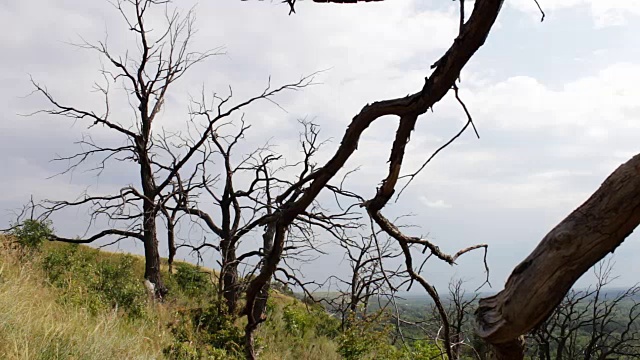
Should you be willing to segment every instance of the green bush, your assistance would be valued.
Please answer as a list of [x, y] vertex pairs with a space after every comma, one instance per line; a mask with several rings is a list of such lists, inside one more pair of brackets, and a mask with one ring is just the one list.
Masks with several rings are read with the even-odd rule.
[[170, 330], [174, 337], [174, 343], [162, 350], [169, 359], [232, 359], [240, 356], [243, 342], [243, 335], [240, 329], [235, 325], [232, 316], [220, 315], [217, 304], [214, 303], [208, 306], [182, 310], [177, 313], [179, 320], [169, 325]]
[[182, 342], [175, 340], [173, 344], [163, 349], [163, 353], [167, 359], [174, 360], [200, 360], [201, 358], [200, 353], [197, 348], [188, 342]]
[[270, 283], [270, 288], [279, 292], [283, 294], [288, 295], [292, 297], [294, 296], [293, 290], [286, 284], [278, 281], [274, 281]]
[[201, 297], [210, 295], [214, 293], [214, 287], [211, 280], [211, 276], [208, 272], [202, 271], [200, 267], [195, 266], [185, 263], [176, 263], [176, 271], [172, 277], [181, 292], [190, 297]]
[[195, 309], [192, 313], [192, 321], [203, 335], [205, 342], [215, 348], [224, 349], [230, 352], [235, 353], [241, 351], [243, 340], [243, 335], [239, 328], [235, 326], [233, 316], [220, 315], [218, 311], [218, 306], [213, 305], [208, 307]]
[[285, 325], [285, 329], [289, 334], [297, 336], [302, 337], [306, 334], [307, 330], [311, 327], [313, 322], [311, 317], [309, 313], [304, 309], [300, 308], [293, 303], [291, 303], [284, 308], [283, 314], [283, 318]]
[[97, 275], [91, 285], [91, 290], [100, 296], [103, 302], [110, 305], [112, 308], [119, 307], [126, 310], [131, 317], [140, 317], [144, 314], [146, 302], [146, 292], [133, 270], [134, 260], [133, 256], [127, 254], [123, 256], [116, 261], [102, 261], [97, 263]]
[[38, 249], [46, 239], [53, 235], [52, 221], [48, 220], [41, 221], [28, 219], [11, 231], [11, 235], [15, 238], [17, 243], [23, 248], [28, 249]]
[[441, 351], [436, 344], [429, 341], [423, 340], [418, 340], [413, 343], [412, 359], [419, 360], [427, 360], [436, 359], [441, 357]]
[[85, 248], [80, 251], [79, 245], [63, 245], [47, 253], [41, 260], [41, 266], [50, 284], [56, 287], [66, 289], [61, 296], [60, 301], [84, 307], [94, 314], [104, 309], [117, 308], [123, 310], [132, 318], [138, 318], [144, 316], [147, 296], [141, 281], [136, 275], [134, 269], [135, 258], [130, 255], [124, 255], [113, 258], [98, 259], [99, 251]]
[[374, 316], [369, 319], [359, 319], [352, 316], [349, 322], [349, 326], [339, 338], [339, 343], [338, 352], [343, 358], [348, 360], [367, 359], [385, 359], [389, 360], [410, 359], [414, 357], [409, 357], [406, 350], [397, 348], [389, 342], [390, 336], [390, 329], [388, 326], [384, 327], [379, 326], [385, 322]]
[[321, 306], [316, 304], [313, 311], [314, 326], [316, 334], [319, 336], [325, 336], [332, 339], [337, 337], [340, 333], [340, 321], [336, 318], [332, 316]]
[[358, 318], [351, 316], [348, 323], [349, 327], [340, 335], [338, 353], [346, 360], [366, 359], [411, 360], [425, 360], [438, 359], [442, 358], [441, 352], [437, 345], [432, 342], [425, 340], [419, 340], [414, 342], [409, 346], [397, 346], [392, 344], [390, 340], [393, 330], [385, 319], [384, 313], [381, 317], [373, 316], [366, 318]]
[[66, 281], [65, 277], [71, 269], [73, 264], [73, 259], [78, 247], [77, 245], [69, 245], [59, 248], [53, 249], [42, 258], [41, 266], [46, 275], [47, 279], [49, 283], [58, 287], [61, 287]]
[[289, 334], [300, 337], [304, 337], [309, 331], [313, 330], [316, 335], [332, 338], [336, 337], [339, 333], [339, 321], [328, 314], [321, 306], [314, 304], [308, 307], [303, 307], [296, 301], [284, 307], [282, 316], [284, 323], [285, 329]]
[[370, 351], [374, 343], [372, 337], [356, 328], [353, 327], [346, 330], [339, 339], [339, 345], [338, 352], [345, 360], [357, 360], [361, 358]]
[[202, 348], [196, 348], [192, 343], [176, 343], [163, 349], [163, 353], [168, 360], [199, 360], [203, 359], [212, 360], [228, 360], [233, 358], [225, 350], [208, 347]]

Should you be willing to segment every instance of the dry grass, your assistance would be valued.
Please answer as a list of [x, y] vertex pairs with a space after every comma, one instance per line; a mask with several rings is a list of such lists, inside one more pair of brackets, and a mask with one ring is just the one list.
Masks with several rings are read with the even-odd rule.
[[[0, 359], [87, 359], [164, 359], [162, 349], [171, 344], [174, 339], [167, 326], [174, 318], [178, 309], [187, 306], [192, 302], [196, 303], [199, 299], [184, 299], [169, 301], [163, 304], [149, 304], [146, 317], [132, 320], [120, 311], [107, 310], [92, 314], [86, 309], [59, 301], [65, 292], [78, 290], [49, 286], [38, 260], [38, 254], [26, 257], [18, 251], [8, 248], [6, 239], [0, 237]], [[340, 358], [336, 351], [336, 342], [323, 336], [318, 336], [312, 331], [302, 337], [291, 336], [285, 329], [282, 309], [293, 301], [291, 297], [276, 293], [272, 299], [274, 307], [271, 319], [260, 328], [257, 335], [261, 349], [261, 359], [270, 360], [331, 360]], [[100, 259], [122, 255], [100, 251]], [[142, 277], [142, 258], [133, 265]], [[59, 244], [46, 244], [44, 252], [58, 248]], [[80, 251], [95, 251], [87, 248]], [[242, 321], [238, 321], [238, 326], [242, 327]]]
[[20, 263], [18, 257], [8, 256], [5, 251], [0, 259], [0, 359], [153, 359], [162, 358], [162, 348], [170, 339], [164, 327], [158, 320], [150, 319], [132, 321], [113, 311], [104, 312], [93, 316], [83, 309], [72, 307], [65, 307], [56, 301], [59, 295], [56, 289], [46, 286], [38, 269], [32, 267], [28, 261]]

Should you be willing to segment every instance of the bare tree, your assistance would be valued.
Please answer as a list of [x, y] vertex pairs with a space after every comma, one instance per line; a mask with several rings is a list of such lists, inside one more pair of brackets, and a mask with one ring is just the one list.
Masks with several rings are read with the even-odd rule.
[[[441, 299], [441, 303], [445, 310], [450, 328], [449, 342], [451, 347], [452, 359], [485, 359], [482, 344], [478, 344], [473, 325], [473, 316], [479, 295], [477, 291], [469, 293], [464, 289], [465, 281], [461, 279], [451, 279], [448, 288], [448, 293]], [[405, 329], [414, 329], [413, 334], [417, 330], [423, 337], [407, 337], [411, 340], [420, 340], [426, 337], [430, 339], [440, 348], [441, 356], [446, 353], [446, 349], [441, 348], [440, 344], [447, 343], [443, 337], [444, 324], [437, 303], [433, 303], [430, 307], [430, 311], [414, 317], [410, 321], [400, 318], [400, 322]], [[402, 312], [398, 312], [398, 316], [402, 316]]]
[[[193, 11], [183, 16], [176, 11], [165, 10], [166, 27], [153, 37], [145, 19], [153, 6], [167, 2], [152, 0], [130, 0], [113, 3], [136, 38], [139, 52], [133, 59], [127, 52], [123, 57], [113, 54], [109, 49], [106, 41], [95, 44], [84, 42], [78, 46], [96, 51], [106, 60], [113, 70], [103, 69], [104, 84], [95, 84], [96, 89], [104, 96], [104, 109], [99, 112], [61, 103], [44, 87], [33, 81], [36, 91], [41, 93], [54, 108], [41, 112], [88, 122], [90, 128], [99, 125], [120, 136], [126, 145], [111, 147], [95, 143], [90, 136], [85, 136], [80, 144], [88, 149], [73, 155], [54, 159], [60, 161], [68, 161], [70, 165], [63, 173], [72, 171], [90, 158], [99, 157], [96, 169], [100, 173], [110, 160], [129, 161], [137, 164], [140, 176], [140, 187], [124, 186], [118, 194], [101, 196], [86, 195], [74, 201], [52, 201], [47, 209], [51, 212], [72, 206], [92, 205], [91, 222], [104, 215], [108, 220], [117, 222], [122, 226], [106, 229], [84, 239], [65, 238], [57, 236], [52, 240], [87, 243], [109, 236], [138, 239], [144, 244], [145, 256], [145, 278], [154, 284], [158, 296], [164, 295], [167, 291], [161, 279], [156, 222], [159, 195], [173, 179], [175, 170], [159, 175], [153, 149], [153, 124], [161, 110], [167, 93], [172, 84], [194, 65], [215, 54], [215, 51], [193, 52], [189, 47], [193, 34]], [[134, 95], [129, 104], [135, 117], [135, 123], [126, 125], [111, 117], [110, 82], [121, 82], [126, 93]], [[189, 159], [188, 152], [180, 163], [176, 171]]]
[[[373, 122], [383, 116], [389, 115], [399, 118], [399, 124], [391, 151], [389, 172], [373, 199], [360, 202], [362, 206], [378, 227], [398, 242], [405, 258], [405, 267], [412, 280], [420, 284], [437, 303], [439, 303], [438, 293], [420, 274], [418, 269], [414, 267], [412, 247], [422, 247], [436, 257], [452, 265], [463, 254], [477, 248], [487, 248], [483, 244], [462, 250], [454, 255], [445, 254], [436, 246], [426, 239], [406, 236], [393, 224], [380, 213], [394, 193], [405, 152], [405, 148], [418, 117], [423, 114], [443, 97], [452, 89], [457, 90], [455, 83], [462, 69], [479, 47], [483, 45], [502, 5], [502, 0], [485, 0], [476, 2], [468, 21], [464, 22], [465, 17], [461, 16], [461, 31], [448, 51], [433, 65], [434, 71], [427, 79], [423, 89], [416, 93], [402, 98], [381, 101], [366, 105], [353, 119], [347, 129], [334, 155], [323, 165], [303, 177], [275, 198], [275, 206], [274, 217], [268, 221], [274, 232], [273, 248], [265, 255], [263, 268], [249, 283], [246, 295], [247, 299], [243, 314], [249, 318], [246, 331], [248, 339], [262, 319], [255, 317], [254, 312], [257, 298], [264, 286], [270, 283], [282, 257], [288, 232], [294, 220], [312, 204], [322, 190], [331, 187], [329, 183], [342, 168], [357, 148], [360, 137]], [[445, 324], [444, 329], [447, 355], [452, 358], [449, 329], [446, 312], [440, 303], [439, 311]], [[465, 130], [472, 121], [463, 104], [468, 120]], [[249, 350], [248, 358], [254, 357]], [[456, 98], [460, 101], [456, 90]]]
[[570, 290], [549, 318], [535, 328], [527, 337], [533, 346], [529, 350], [531, 356], [541, 360], [584, 359], [638, 358], [640, 354], [640, 305], [638, 301], [640, 287], [634, 286], [622, 292], [607, 288], [615, 278], [612, 274], [613, 265], [610, 260], [603, 260], [593, 268], [596, 279], [595, 287], [582, 290]]
[[460, 356], [468, 349], [475, 357], [479, 357], [473, 347], [472, 342], [473, 329], [471, 325], [472, 317], [474, 311], [476, 307], [479, 295], [476, 291], [469, 295], [463, 288], [465, 282], [461, 279], [453, 280], [449, 283], [449, 295], [447, 303], [447, 311], [452, 330], [451, 335], [452, 351], [455, 359], [460, 359]]
[[[191, 121], [199, 120], [200, 130], [194, 141], [169, 150], [155, 134], [156, 123], [171, 85], [180, 78], [194, 65], [218, 53], [214, 51], [196, 52], [189, 49], [194, 32], [194, 10], [184, 15], [168, 9], [167, 0], [123, 0], [113, 3], [136, 38], [138, 53], [132, 57], [128, 52], [119, 57], [110, 51], [106, 41], [95, 44], [84, 42], [78, 46], [98, 52], [111, 68], [101, 70], [105, 83], [94, 86], [104, 98], [104, 109], [100, 112], [60, 103], [46, 88], [33, 81], [35, 91], [43, 95], [53, 107], [39, 112], [88, 122], [90, 128], [98, 125], [119, 136], [124, 145], [109, 146], [96, 143], [90, 136], [84, 136], [80, 143], [86, 150], [70, 156], [60, 157], [55, 160], [69, 162], [69, 166], [63, 173], [71, 172], [91, 158], [97, 157], [98, 165], [94, 168], [99, 176], [110, 161], [125, 161], [135, 164], [139, 171], [140, 186], [131, 185], [123, 186], [116, 195], [84, 195], [73, 201], [48, 201], [45, 206], [47, 215], [69, 207], [90, 206], [91, 225], [101, 218], [113, 226], [82, 239], [53, 236], [51, 240], [78, 243], [90, 243], [103, 238], [116, 236], [116, 241], [125, 238], [139, 239], [144, 245], [145, 259], [145, 276], [155, 287], [157, 296], [162, 297], [167, 291], [161, 279], [157, 232], [157, 217], [164, 214], [168, 225], [171, 258], [175, 254], [173, 242], [175, 234], [173, 229], [177, 214], [166, 211], [165, 202], [184, 190], [175, 186], [178, 175], [190, 162], [210, 136], [216, 122], [231, 115], [257, 100], [270, 98], [281, 91], [303, 87], [311, 83], [311, 77], [301, 78], [298, 82], [275, 88], [268, 86], [261, 94], [230, 106], [231, 96], [225, 97], [214, 96], [212, 108], [195, 108], [190, 111]], [[111, 109], [116, 108], [110, 98], [110, 82], [120, 82], [128, 99], [128, 104], [136, 120], [132, 124], [124, 124], [112, 118]], [[150, 30], [146, 21], [152, 8], [164, 6], [165, 28]]]
[[[237, 153], [237, 148], [251, 127], [242, 118], [237, 121], [230, 119], [217, 125], [207, 141], [199, 150], [199, 164], [186, 176], [177, 177], [176, 184], [183, 191], [174, 193], [172, 201], [167, 203], [166, 208], [172, 212], [179, 211], [189, 216], [192, 222], [212, 233], [215, 237], [198, 243], [182, 243], [175, 248], [186, 248], [198, 253], [204, 249], [213, 249], [220, 253], [219, 294], [224, 300], [227, 309], [220, 309], [231, 314], [236, 314], [238, 301], [244, 288], [244, 278], [249, 277], [263, 266], [262, 259], [271, 249], [273, 241], [273, 231], [269, 222], [274, 216], [274, 198], [298, 179], [288, 180], [298, 171], [300, 178], [314, 169], [313, 157], [324, 143], [319, 140], [319, 128], [311, 122], [300, 121], [303, 129], [300, 135], [300, 144], [303, 157], [300, 161], [288, 162], [267, 143], [243, 155]], [[316, 204], [299, 215], [292, 224], [283, 258], [301, 261], [307, 251], [315, 251], [317, 232], [321, 231], [339, 239], [343, 239], [345, 229], [358, 228], [356, 220], [359, 215], [348, 208], [342, 211], [335, 211], [330, 215], [325, 214], [326, 210]], [[262, 246], [258, 248], [247, 248], [239, 253], [239, 248], [243, 238], [262, 231]], [[298, 286], [303, 285], [295, 270], [286, 261], [277, 270], [285, 276], [284, 282], [292, 281]], [[259, 298], [259, 305], [255, 307], [256, 317], [262, 317], [268, 296], [268, 286], [264, 287]], [[213, 165], [218, 159], [222, 165], [220, 172], [212, 171]], [[238, 267], [243, 264], [249, 269], [242, 278]], [[341, 196], [341, 189], [331, 189], [336, 196]], [[197, 106], [205, 106], [200, 101]], [[190, 139], [183, 138], [188, 144]]]
[[[481, 300], [477, 311], [478, 335], [493, 346], [495, 359], [522, 359], [524, 355], [524, 345], [522, 335], [534, 328], [550, 315], [580, 276], [609, 253], [614, 251], [640, 223], [640, 179], [637, 175], [640, 164], [640, 153], [616, 169], [590, 198], [547, 234], [533, 252], [514, 269], [505, 286], [504, 290], [493, 296]], [[319, 183], [327, 182], [332, 176], [334, 166], [340, 167], [343, 162], [355, 149], [359, 136], [370, 123], [381, 115], [397, 115], [402, 120], [397, 134], [406, 133], [407, 137], [398, 136], [391, 155], [389, 175], [378, 190], [378, 195], [364, 206], [379, 226], [391, 234], [395, 233], [393, 226], [388, 225], [378, 212], [392, 195], [397, 181], [405, 143], [418, 115], [422, 114], [421, 105], [428, 104], [427, 108], [440, 99], [451, 88], [456, 89], [455, 80], [441, 74], [456, 75], [470, 57], [484, 42], [503, 4], [502, 0], [476, 1], [470, 19], [465, 23], [464, 1], [460, 1], [460, 33], [454, 44], [434, 66], [435, 71], [427, 80], [423, 93], [407, 96], [412, 101], [407, 104], [398, 99], [368, 105], [352, 121], [335, 156], [318, 173], [309, 187], [309, 197], [313, 197]], [[407, 268], [412, 269], [412, 257], [407, 245], [411, 240], [397, 234], [396, 238], [405, 252]], [[417, 280], [435, 300], [439, 297], [428, 283], [416, 276]], [[447, 317], [443, 314], [445, 333], [448, 327]], [[304, 207], [303, 196], [296, 204]], [[445, 256], [438, 256], [445, 261], [452, 259]], [[437, 83], [450, 85], [438, 88]], [[296, 1], [288, 1], [291, 6]], [[447, 356], [453, 357], [449, 350]], [[540, 8], [543, 20], [544, 14]]]
[[[267, 147], [258, 149], [241, 160], [239, 164], [234, 164], [231, 158], [232, 152], [249, 128], [242, 120], [236, 134], [228, 135], [222, 133], [223, 128], [234, 124], [227, 122], [217, 125], [199, 151], [201, 159], [190, 175], [186, 184], [179, 177], [177, 183], [180, 191], [173, 194], [173, 202], [166, 204], [172, 214], [179, 212], [199, 220], [198, 225], [202, 226], [219, 238], [219, 241], [206, 241], [196, 244], [185, 242], [176, 246], [175, 249], [186, 248], [199, 254], [202, 249], [212, 248], [221, 254], [219, 278], [219, 290], [220, 300], [225, 299], [226, 305], [225, 312], [235, 313], [241, 289], [237, 266], [246, 258], [260, 255], [258, 250], [238, 257], [237, 248], [242, 237], [263, 225], [262, 221], [255, 221], [259, 216], [264, 206], [259, 201], [259, 194], [263, 189], [268, 164], [278, 158], [270, 154]], [[233, 180], [247, 174], [255, 176], [246, 189], [239, 189]], [[203, 197], [202, 193], [210, 197], [210, 201], [218, 212], [214, 214], [201, 208]], [[222, 173], [214, 176], [210, 174], [214, 163], [214, 156], [222, 161]], [[200, 102], [195, 105], [204, 110], [204, 102]], [[218, 182], [222, 182], [221, 191], [217, 191]]]
[[[481, 299], [477, 314], [479, 336], [493, 346], [495, 359], [523, 359], [524, 345], [522, 335], [534, 328], [550, 315], [580, 276], [609, 253], [614, 251], [640, 223], [640, 185], [637, 170], [640, 166], [640, 154], [635, 156], [615, 170], [589, 199], [547, 234], [535, 250], [514, 269], [503, 290], [492, 297]], [[484, 42], [503, 4], [502, 0], [476, 1], [470, 19], [465, 23], [464, 1], [460, 1], [460, 34], [452, 46], [439, 61], [434, 64], [435, 71], [427, 80], [423, 92], [405, 97], [407, 103], [400, 99], [385, 101], [366, 106], [352, 121], [335, 156], [311, 178], [305, 194], [287, 207], [288, 212], [304, 206], [331, 178], [355, 149], [360, 135], [369, 124], [382, 115], [397, 115], [401, 121], [390, 159], [391, 164], [389, 174], [379, 189], [376, 197], [364, 205], [370, 215], [380, 227], [398, 240], [405, 254], [407, 269], [413, 269], [412, 255], [407, 245], [422, 241], [403, 236], [379, 212], [393, 194], [398, 177], [404, 148], [417, 117], [442, 97], [450, 88], [457, 89], [452, 76], [456, 76], [470, 57]], [[416, 274], [409, 272], [437, 302], [438, 296], [434, 289]], [[452, 263], [454, 258], [441, 253], [433, 244], [424, 243], [433, 253], [443, 260]], [[444, 332], [448, 333], [448, 324], [444, 310], [439, 306], [444, 325]], [[256, 286], [270, 276], [266, 270], [264, 276], [256, 279]], [[286, 230], [287, 220], [281, 222], [280, 234]], [[542, 20], [546, 17], [538, 2], [534, 0], [541, 12]], [[296, 1], [287, 1], [293, 10]], [[468, 111], [459, 99], [468, 117]], [[447, 354], [451, 359], [452, 355], [448, 350]]]
[[384, 243], [378, 243], [374, 235], [358, 235], [344, 239], [338, 244], [345, 249], [345, 260], [348, 264], [350, 269], [345, 278], [341, 278], [334, 275], [328, 280], [333, 280], [338, 288], [337, 295], [333, 297], [326, 297], [320, 300], [326, 303], [331, 312], [340, 314], [342, 332], [348, 328], [350, 319], [367, 317], [368, 312], [372, 306], [378, 310], [385, 309], [390, 306], [395, 306], [395, 295], [397, 288], [406, 278], [406, 272], [397, 266], [389, 268], [388, 262], [401, 257], [401, 252], [394, 248], [394, 241], [389, 238]]

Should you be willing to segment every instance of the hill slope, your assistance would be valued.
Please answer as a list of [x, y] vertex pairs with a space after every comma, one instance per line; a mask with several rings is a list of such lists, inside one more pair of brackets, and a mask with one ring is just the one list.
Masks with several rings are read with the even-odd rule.
[[[31, 251], [16, 247], [8, 237], [0, 237], [0, 358], [5, 359], [214, 359], [231, 359], [239, 356], [243, 323], [217, 317], [214, 285], [210, 278], [210, 272], [185, 263], [176, 264], [175, 274], [164, 274], [171, 292], [164, 303], [154, 303], [149, 300], [142, 284], [143, 260], [136, 256], [101, 251], [85, 246], [51, 243], [46, 243], [38, 250]], [[310, 315], [298, 300], [280, 293], [274, 293], [269, 305], [269, 321], [262, 326], [257, 335], [261, 359], [338, 359], [335, 324], [327, 314], [317, 308]]]

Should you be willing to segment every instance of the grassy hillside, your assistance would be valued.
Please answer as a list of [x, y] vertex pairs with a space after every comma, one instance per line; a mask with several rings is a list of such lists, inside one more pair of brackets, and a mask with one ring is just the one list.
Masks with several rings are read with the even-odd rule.
[[[177, 264], [175, 274], [164, 273], [171, 294], [164, 303], [154, 303], [149, 300], [142, 284], [143, 260], [136, 256], [106, 252], [83, 246], [54, 243], [45, 243], [39, 250], [26, 250], [14, 245], [9, 237], [0, 237], [0, 359], [231, 359], [239, 356], [243, 323], [215, 316], [215, 289], [209, 272], [184, 263]], [[269, 304], [269, 321], [256, 333], [262, 359], [339, 359], [337, 337], [333, 320], [318, 308], [309, 314], [303, 304], [291, 297], [275, 292]]]

